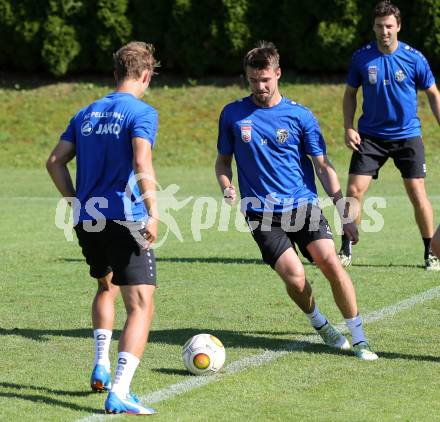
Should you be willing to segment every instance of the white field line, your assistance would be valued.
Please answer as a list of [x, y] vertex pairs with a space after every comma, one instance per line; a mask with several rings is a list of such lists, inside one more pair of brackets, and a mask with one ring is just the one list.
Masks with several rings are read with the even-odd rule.
[[[303, 349], [311, 343], [321, 343], [320, 337], [315, 334], [303, 336], [297, 336], [296, 341], [288, 344], [285, 350], [267, 350], [260, 354], [247, 357], [231, 363], [224, 368], [221, 375], [205, 376], [192, 376], [185, 380], [156, 391], [139, 398], [148, 405], [165, 401], [179, 395], [184, 394], [192, 390], [217, 381], [221, 381], [224, 376], [244, 371], [250, 368], [260, 366], [277, 359], [293, 351], [299, 351]], [[363, 316], [363, 320], [364, 324], [379, 321], [420, 304], [440, 296], [440, 286], [438, 286], [391, 305], [375, 311]], [[100, 415], [93, 415], [77, 420], [76, 422], [92, 422], [108, 419], [110, 415], [98, 414]], [[344, 332], [348, 331], [344, 322], [336, 326]], [[111, 417], [117, 417], [120, 415], [112, 415]]]

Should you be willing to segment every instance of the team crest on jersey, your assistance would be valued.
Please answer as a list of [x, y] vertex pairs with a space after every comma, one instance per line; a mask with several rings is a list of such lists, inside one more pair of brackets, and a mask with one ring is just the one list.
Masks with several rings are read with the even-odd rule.
[[252, 126], [246, 125], [242, 125], [241, 127], [240, 125], [241, 133], [241, 138], [243, 142], [248, 143], [252, 140]]
[[276, 134], [276, 138], [278, 143], [283, 144], [285, 143], [289, 136], [289, 131], [286, 129], [277, 129]]
[[369, 83], [372, 84], [376, 84], [377, 82], [377, 66], [369, 66], [368, 69], [368, 73]]
[[406, 74], [401, 70], [399, 70], [395, 72], [395, 78], [397, 82], [401, 82], [406, 78]]
[[84, 136], [89, 136], [93, 131], [93, 124], [88, 120], [86, 120], [81, 126], [81, 134]]

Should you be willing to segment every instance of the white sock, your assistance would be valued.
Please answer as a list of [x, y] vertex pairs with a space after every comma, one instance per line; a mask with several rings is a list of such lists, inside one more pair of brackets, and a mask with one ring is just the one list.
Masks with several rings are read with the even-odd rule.
[[345, 319], [347, 326], [349, 329], [351, 333], [352, 339], [352, 345], [354, 345], [360, 342], [365, 342], [366, 340], [365, 336], [364, 336], [362, 324], [362, 319], [360, 315], [355, 316], [357, 317]]
[[95, 329], [93, 332], [95, 343], [95, 347], [94, 366], [98, 364], [105, 366], [107, 370], [110, 370], [109, 350], [111, 341], [112, 334], [112, 330], [102, 329]]
[[319, 329], [323, 326], [328, 322], [326, 318], [323, 314], [321, 314], [317, 305], [315, 304], [314, 311], [313, 309], [312, 313], [307, 314], [306, 312], [306, 317], [307, 317], [310, 323], [315, 329]]
[[114, 382], [112, 386], [111, 392], [115, 393], [121, 397], [125, 397], [129, 393], [130, 389], [130, 385], [134, 374], [139, 363], [139, 359], [135, 356], [127, 352], [119, 352], [118, 357], [118, 364], [115, 373], [115, 377]]

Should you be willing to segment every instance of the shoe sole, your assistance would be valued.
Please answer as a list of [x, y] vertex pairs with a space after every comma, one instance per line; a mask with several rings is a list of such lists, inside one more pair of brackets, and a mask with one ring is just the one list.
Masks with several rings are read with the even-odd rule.
[[91, 388], [93, 392], [104, 393], [102, 392], [107, 392], [111, 389], [107, 387], [100, 381], [96, 381], [91, 384]]
[[149, 414], [144, 413], [144, 414], [132, 412], [125, 411], [109, 410], [105, 409], [105, 414], [116, 415], [122, 415], [124, 414], [130, 416], [149, 416], [153, 415], [153, 413]]
[[355, 355], [357, 358], [358, 359], [362, 361], [374, 361], [378, 360], [379, 357], [377, 355], [373, 357], [373, 356], [369, 355], [371, 356], [367, 357], [368, 355], [364, 357], [360, 356], [356, 354]]

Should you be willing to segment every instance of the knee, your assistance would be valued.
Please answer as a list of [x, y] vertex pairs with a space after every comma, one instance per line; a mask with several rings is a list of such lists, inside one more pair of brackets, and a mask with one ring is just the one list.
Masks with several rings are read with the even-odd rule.
[[116, 285], [111, 282], [111, 278], [106, 277], [98, 279], [98, 294], [101, 293], [105, 293], [110, 294], [116, 296], [119, 292], [119, 286]]
[[425, 206], [430, 206], [430, 203], [426, 193], [420, 192], [415, 192], [411, 194], [410, 193], [409, 198], [411, 202], [415, 208], [419, 208], [421, 209], [427, 207]]
[[148, 295], [141, 295], [135, 299], [137, 300], [130, 301], [127, 305], [127, 313], [130, 314], [134, 313], [139, 314], [145, 315], [146, 319], [152, 317], [154, 313], [154, 302], [152, 297]]
[[283, 273], [281, 277], [285, 284], [287, 288], [293, 289], [300, 293], [304, 290], [306, 282], [305, 279], [305, 274], [303, 270], [288, 269]]
[[349, 184], [347, 188], [347, 196], [350, 197], [354, 198], [358, 200], [362, 200], [363, 196], [364, 196], [365, 190], [358, 186], [358, 185], [351, 183], [353, 184]]
[[316, 257], [314, 257], [314, 261], [317, 266], [323, 271], [329, 272], [327, 271], [333, 270], [339, 267], [340, 263], [339, 259], [334, 251], [328, 253], [322, 254]]

